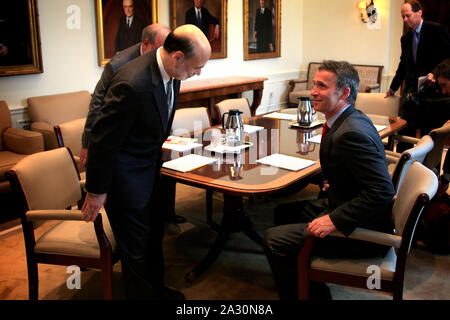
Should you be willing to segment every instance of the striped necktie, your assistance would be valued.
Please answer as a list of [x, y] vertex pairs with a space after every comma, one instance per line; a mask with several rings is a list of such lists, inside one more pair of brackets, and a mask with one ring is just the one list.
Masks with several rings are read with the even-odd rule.
[[172, 111], [173, 107], [172, 100], [173, 92], [173, 88], [172, 84], [173, 82], [173, 78], [171, 78], [167, 83], [167, 97], [168, 113], [168, 117], [170, 118]]

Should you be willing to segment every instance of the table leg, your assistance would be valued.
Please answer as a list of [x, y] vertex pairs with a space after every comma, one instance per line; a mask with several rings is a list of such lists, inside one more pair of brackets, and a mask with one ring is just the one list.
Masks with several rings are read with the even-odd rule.
[[191, 271], [185, 275], [185, 284], [187, 287], [191, 285], [193, 281], [197, 278], [212, 265], [224, 248], [227, 241], [231, 233], [243, 231], [248, 237], [260, 245], [262, 244], [263, 235], [256, 228], [243, 208], [242, 196], [232, 196], [224, 194], [224, 200], [223, 217], [220, 225], [213, 223], [211, 225], [216, 232], [217, 230], [217, 236], [214, 244], [204, 259]]

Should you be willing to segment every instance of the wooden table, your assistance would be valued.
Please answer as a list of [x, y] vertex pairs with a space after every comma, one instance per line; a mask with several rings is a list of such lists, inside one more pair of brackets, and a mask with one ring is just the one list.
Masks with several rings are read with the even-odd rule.
[[[307, 136], [321, 134], [322, 126], [311, 129], [290, 128], [288, 120], [277, 120], [261, 116], [246, 119], [245, 123], [253, 125], [262, 126], [267, 129], [248, 135], [248, 140], [254, 144], [239, 155], [233, 156], [214, 155], [207, 151], [203, 150], [203, 155], [217, 158], [218, 162], [184, 173], [164, 168], [161, 169], [162, 174], [178, 182], [212, 191], [224, 193], [224, 203], [222, 220], [220, 224], [210, 221], [208, 222], [217, 233], [216, 241], [203, 261], [190, 272], [186, 274], [185, 281], [187, 287], [213, 263], [223, 249], [231, 233], [243, 231], [247, 236], [258, 244], [262, 244], [263, 234], [256, 229], [243, 207], [242, 196], [265, 195], [283, 190], [297, 183], [302, 183], [313, 177], [321, 171], [319, 160], [319, 144], [304, 141]], [[291, 171], [259, 164], [256, 160], [274, 153], [279, 153], [316, 161], [314, 165], [298, 171]], [[392, 135], [406, 125], [406, 120], [369, 115], [375, 124], [388, 126], [379, 132], [382, 138]], [[208, 130], [203, 132], [203, 146], [209, 145]], [[169, 160], [171, 151], [164, 151], [163, 156], [164, 160]], [[296, 108], [284, 112], [295, 112]]]
[[231, 98], [237, 98], [241, 97], [242, 93], [246, 91], [253, 91], [253, 101], [251, 107], [251, 113], [254, 117], [257, 108], [260, 104], [263, 92], [264, 82], [268, 78], [255, 77], [233, 76], [201, 80], [185, 81], [181, 83], [180, 93], [178, 100], [177, 108], [194, 107], [207, 107], [210, 113], [214, 125], [220, 123], [219, 119], [220, 117], [216, 113], [215, 104], [223, 100]]

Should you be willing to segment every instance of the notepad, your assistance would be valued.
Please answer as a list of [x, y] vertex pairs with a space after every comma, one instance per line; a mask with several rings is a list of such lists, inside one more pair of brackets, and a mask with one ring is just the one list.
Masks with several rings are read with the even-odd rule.
[[249, 142], [243, 142], [242, 145], [233, 147], [224, 145], [213, 146], [209, 145], [210, 146], [205, 147], [205, 150], [223, 154], [234, 153], [239, 153], [243, 150], [252, 146], [253, 146], [253, 143]]
[[388, 127], [385, 125], [374, 125], [378, 132], [386, 128]]
[[202, 144], [198, 143], [196, 138], [179, 137], [175, 136], [169, 136], [162, 146], [163, 149], [176, 150], [174, 151], [182, 152], [186, 151], [203, 146]]
[[277, 119], [295, 121], [293, 120], [297, 120], [297, 115], [295, 114], [282, 113], [276, 112], [272, 112], [274, 113], [267, 114], [262, 117]]
[[265, 128], [261, 126], [250, 125], [244, 124], [244, 132], [248, 134], [250, 134], [261, 130]]
[[320, 134], [321, 135], [316, 135], [306, 140], [309, 142], [320, 144], [321, 143], [322, 135]]
[[182, 172], [187, 172], [201, 167], [217, 161], [217, 159], [202, 156], [194, 154], [191, 154], [172, 160], [163, 163], [162, 167]]
[[258, 160], [256, 161], [259, 163], [276, 167], [278, 167], [289, 170], [296, 171], [303, 169], [312, 165], [316, 163], [315, 161], [285, 155], [276, 153]]

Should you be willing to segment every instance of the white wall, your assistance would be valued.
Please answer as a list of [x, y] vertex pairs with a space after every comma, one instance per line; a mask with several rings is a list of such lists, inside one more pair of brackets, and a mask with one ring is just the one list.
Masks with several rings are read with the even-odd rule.
[[[369, 30], [359, 19], [357, 0], [283, 0], [281, 14], [281, 57], [277, 58], [243, 61], [243, 0], [228, 0], [228, 58], [211, 60], [204, 69], [201, 78], [209, 78], [230, 75], [263, 76], [269, 78], [265, 83], [264, 95], [258, 113], [277, 109], [286, 105], [287, 85], [288, 80], [303, 75], [310, 61], [316, 61], [326, 58], [343, 59], [356, 63], [385, 65], [385, 78], [395, 71], [400, 54], [399, 41], [402, 25], [399, 12], [402, 0], [381, 0], [381, 29]], [[16, 118], [27, 118], [26, 109], [27, 97], [81, 90], [93, 91], [103, 69], [98, 66], [94, 0], [39, 0], [39, 15], [44, 70], [44, 74], [4, 77], [0, 78], [0, 99], [6, 100]], [[69, 30], [66, 25], [66, 21], [70, 14], [66, 13], [67, 7], [74, 4], [81, 8], [81, 28], [77, 30]], [[159, 22], [170, 25], [169, 0], [159, 0]], [[251, 94], [244, 94], [251, 100]], [[391, 15], [391, 10], [395, 10], [395, 14]]]

